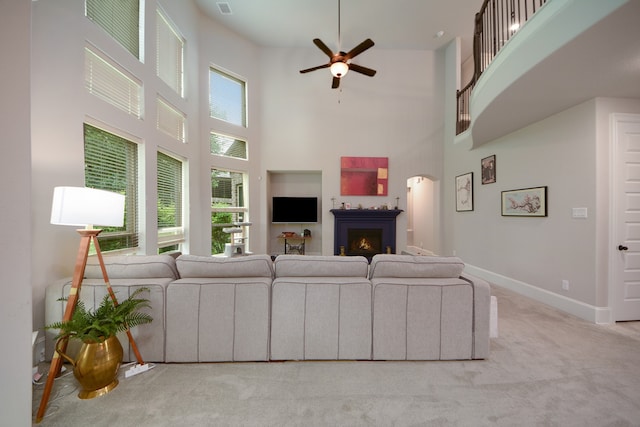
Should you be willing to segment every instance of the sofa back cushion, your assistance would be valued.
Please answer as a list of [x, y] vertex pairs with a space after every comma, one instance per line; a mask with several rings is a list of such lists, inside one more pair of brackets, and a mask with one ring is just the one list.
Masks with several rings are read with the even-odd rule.
[[368, 262], [366, 258], [362, 256], [343, 257], [337, 256], [313, 256], [291, 255], [281, 255], [276, 258], [274, 264], [276, 277], [362, 277], [366, 278], [368, 274]]
[[250, 255], [235, 257], [219, 257], [188, 255], [182, 255], [177, 258], [176, 263], [181, 278], [204, 278], [227, 277], [266, 277], [273, 278], [273, 264], [271, 258], [267, 255]]
[[371, 263], [369, 275], [370, 279], [384, 277], [413, 278], [457, 278], [462, 274], [464, 267], [463, 261], [457, 257], [442, 257], [399, 255], [379, 254], [374, 256]]
[[[171, 255], [118, 255], [116, 256], [104, 256], [103, 258], [109, 279], [151, 278], [166, 278], [175, 279], [179, 278], [175, 260]], [[102, 279], [103, 277], [99, 262], [97, 257], [93, 256], [88, 259], [85, 271], [85, 278], [90, 279]]]

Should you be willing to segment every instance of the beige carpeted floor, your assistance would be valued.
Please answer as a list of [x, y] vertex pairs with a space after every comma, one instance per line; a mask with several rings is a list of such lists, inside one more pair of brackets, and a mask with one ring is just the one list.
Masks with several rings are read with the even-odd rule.
[[[39, 425], [46, 426], [363, 426], [640, 426], [640, 321], [603, 326], [591, 324], [495, 286], [492, 292], [499, 300], [499, 337], [492, 339], [490, 359], [479, 361], [425, 362], [296, 362], [274, 363], [160, 364], [148, 372], [126, 379], [122, 368], [120, 385], [109, 394], [92, 400], [78, 400], [75, 379], [70, 375], [56, 380], [45, 418]], [[43, 386], [35, 384], [33, 396], [34, 415], [40, 403]]]

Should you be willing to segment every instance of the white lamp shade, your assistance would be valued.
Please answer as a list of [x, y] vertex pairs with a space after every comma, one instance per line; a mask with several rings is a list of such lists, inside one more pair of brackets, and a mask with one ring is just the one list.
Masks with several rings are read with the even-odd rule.
[[330, 70], [333, 76], [336, 77], [342, 77], [347, 74], [349, 68], [347, 64], [339, 61], [340, 62], [335, 62], [330, 66]]
[[55, 187], [54, 191], [51, 216], [51, 223], [59, 225], [85, 226], [90, 225], [113, 226], [121, 227], [124, 222], [124, 214], [125, 196], [120, 194], [103, 190], [81, 187]]

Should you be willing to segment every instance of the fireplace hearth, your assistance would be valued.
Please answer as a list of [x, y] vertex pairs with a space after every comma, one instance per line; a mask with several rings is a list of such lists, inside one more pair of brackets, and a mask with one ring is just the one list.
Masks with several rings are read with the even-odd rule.
[[396, 218], [403, 210], [398, 210], [332, 209], [335, 218], [334, 235], [334, 255], [341, 255], [354, 256], [358, 255], [365, 256], [370, 260], [375, 254], [384, 253], [396, 253]]

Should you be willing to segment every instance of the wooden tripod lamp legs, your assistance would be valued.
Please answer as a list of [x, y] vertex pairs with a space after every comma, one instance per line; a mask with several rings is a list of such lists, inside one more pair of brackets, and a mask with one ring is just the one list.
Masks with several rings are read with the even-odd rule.
[[[97, 235], [103, 230], [97, 229], [84, 229], [77, 230], [81, 237], [80, 243], [73, 275], [72, 283], [62, 321], [67, 321], [71, 319], [77, 303], [83, 279], [90, 247], [92, 240], [96, 250], [104, 281], [109, 294], [116, 306], [118, 303], [116, 297], [111, 287], [98, 242]], [[51, 363], [40, 405], [36, 417], [36, 423], [38, 423], [43, 419], [55, 379], [58, 375], [62, 366], [62, 360], [57, 351], [55, 350]], [[134, 339], [130, 331], [126, 331], [131, 346], [140, 365], [144, 364]], [[61, 345], [61, 350], [65, 351], [68, 343], [64, 341]]]

